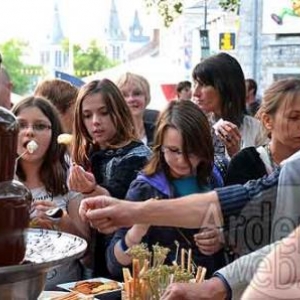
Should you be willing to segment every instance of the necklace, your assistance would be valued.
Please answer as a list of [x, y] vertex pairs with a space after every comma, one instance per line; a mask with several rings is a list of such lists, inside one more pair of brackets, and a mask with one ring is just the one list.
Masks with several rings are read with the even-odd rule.
[[277, 167], [277, 165], [273, 159], [273, 157], [270, 150], [270, 143], [266, 145], [266, 148], [269, 160], [271, 165], [272, 171]]

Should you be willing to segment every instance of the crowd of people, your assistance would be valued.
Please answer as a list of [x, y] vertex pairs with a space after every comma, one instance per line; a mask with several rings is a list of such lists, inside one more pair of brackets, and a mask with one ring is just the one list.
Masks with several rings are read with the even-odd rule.
[[[171, 100], [163, 111], [157, 112], [146, 109], [151, 100], [149, 81], [141, 75], [128, 72], [120, 76], [116, 82], [106, 79], [90, 81], [79, 88], [61, 79], [45, 79], [37, 85], [33, 94], [12, 106], [10, 96], [13, 85], [5, 68], [0, 67], [0, 106], [13, 111], [19, 123], [16, 177], [26, 185], [32, 193], [31, 226], [63, 231], [83, 237], [88, 243], [87, 251], [82, 258], [49, 271], [47, 275], [46, 290], [54, 290], [57, 284], [100, 276], [122, 281], [122, 268], [131, 266], [132, 259], [127, 250], [135, 245], [146, 243], [150, 249], [155, 244], [170, 248], [166, 261], [171, 266], [177, 258], [178, 247], [191, 250], [195, 264], [207, 268], [206, 280], [201, 283], [171, 283], [161, 298], [165, 300], [188, 299], [268, 299], [297, 298], [299, 294], [299, 223], [300, 209], [297, 203], [300, 193], [300, 151], [300, 79], [291, 78], [275, 81], [265, 90], [261, 99], [257, 97], [257, 83], [252, 79], [245, 79], [242, 69], [237, 59], [226, 53], [219, 53], [200, 62], [195, 66], [191, 75], [193, 82], [183, 81], [177, 84], [177, 99]], [[47, 209], [57, 207], [63, 211], [62, 216], [56, 220], [46, 215]], [[68, 146], [58, 143], [58, 136], [63, 133], [72, 134], [72, 143]], [[39, 146], [33, 153], [28, 152], [26, 146], [32, 140]]]

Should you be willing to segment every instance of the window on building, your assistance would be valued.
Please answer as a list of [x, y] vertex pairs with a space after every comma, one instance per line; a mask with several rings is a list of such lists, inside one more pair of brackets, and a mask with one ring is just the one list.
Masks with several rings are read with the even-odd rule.
[[300, 79], [300, 73], [293, 73], [295, 74], [291, 73], [279, 73], [277, 74], [273, 74], [274, 81], [285, 79], [293, 77], [294, 78]]
[[55, 53], [55, 67], [59, 67], [58, 68], [62, 67], [62, 54], [60, 50], [56, 50]]

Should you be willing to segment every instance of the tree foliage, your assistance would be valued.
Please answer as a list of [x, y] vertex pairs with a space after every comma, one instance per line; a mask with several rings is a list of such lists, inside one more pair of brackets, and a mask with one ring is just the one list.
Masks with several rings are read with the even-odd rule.
[[[32, 85], [32, 78], [33, 74], [41, 73], [41, 67], [24, 63], [23, 58], [28, 50], [28, 45], [24, 42], [16, 39], [12, 39], [0, 45], [0, 51], [2, 55], [3, 61], [3, 65], [8, 72], [13, 83], [13, 91], [18, 94], [22, 95], [27, 93], [31, 89]], [[32, 75], [31, 77], [27, 75], [24, 70], [30, 70]]]
[[[105, 69], [110, 68], [116, 65], [118, 63], [109, 59], [98, 44], [96, 40], [92, 40], [88, 46], [85, 50], [81, 45], [77, 44], [73, 44], [73, 59], [74, 73], [80, 77], [86, 76], [94, 72], [98, 72]], [[63, 46], [66, 52], [69, 48], [69, 41], [65, 39]]]
[[[164, 24], [167, 28], [171, 25], [175, 18], [182, 14], [183, 10], [183, 4], [184, 0], [144, 0], [148, 8], [157, 8], [159, 15], [163, 18]], [[220, 7], [226, 11], [235, 11], [238, 7], [240, 4], [240, 0], [219, 0], [219, 3]], [[207, 0], [203, 0], [204, 3]]]

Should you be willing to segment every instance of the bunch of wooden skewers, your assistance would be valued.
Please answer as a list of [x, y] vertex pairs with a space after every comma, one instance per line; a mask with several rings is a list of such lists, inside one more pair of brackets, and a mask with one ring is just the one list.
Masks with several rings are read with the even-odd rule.
[[190, 248], [187, 252], [185, 249], [181, 249], [180, 266], [175, 260], [172, 266], [164, 265], [169, 249], [157, 245], [153, 246], [153, 257], [146, 244], [139, 244], [129, 249], [128, 253], [132, 258], [132, 275], [128, 268], [123, 268], [123, 274], [125, 285], [125, 300], [159, 300], [167, 286], [172, 283], [179, 282], [203, 282], [206, 273], [206, 269], [202, 267], [195, 267], [192, 261], [192, 252]]

